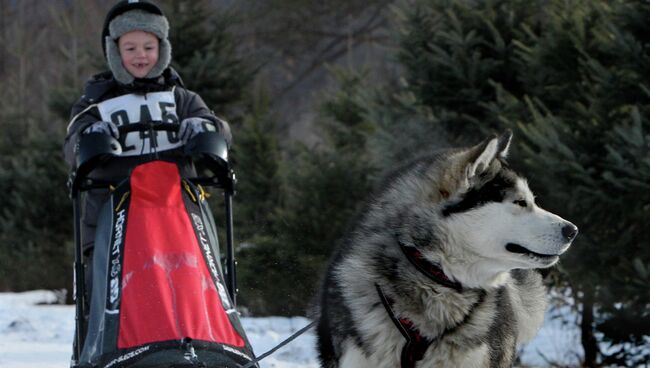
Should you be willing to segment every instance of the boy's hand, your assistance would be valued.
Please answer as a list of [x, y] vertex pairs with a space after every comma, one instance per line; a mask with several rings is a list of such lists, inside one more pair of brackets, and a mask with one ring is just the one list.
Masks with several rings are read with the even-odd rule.
[[87, 127], [83, 132], [83, 134], [94, 133], [103, 133], [111, 136], [118, 140], [119, 136], [119, 132], [118, 128], [114, 123], [105, 121], [98, 121]]
[[182, 121], [180, 125], [179, 132], [179, 136], [184, 144], [190, 139], [199, 133], [210, 131], [216, 131], [216, 128], [213, 123], [207, 120], [199, 118], [193, 117], [191, 118], [187, 118]]

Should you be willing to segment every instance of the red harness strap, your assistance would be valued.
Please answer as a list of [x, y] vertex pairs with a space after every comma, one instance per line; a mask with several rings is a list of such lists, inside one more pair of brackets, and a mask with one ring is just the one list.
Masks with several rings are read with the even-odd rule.
[[[393, 322], [407, 341], [402, 350], [401, 357], [401, 368], [415, 368], [415, 364], [423, 358], [426, 351], [435, 340], [426, 338], [419, 333], [412, 321], [406, 318], [397, 318], [392, 309], [394, 302], [384, 294], [379, 285], [375, 285], [383, 305]], [[410, 262], [423, 274], [433, 281], [443, 286], [462, 292], [463, 289], [461, 284], [448, 278], [439, 266], [428, 261], [416, 247], [403, 245], [400, 241], [399, 245], [402, 251]]]
[[429, 278], [437, 283], [449, 288], [451, 288], [459, 292], [462, 292], [463, 288], [461, 284], [448, 278], [441, 269], [439, 265], [432, 263], [425, 259], [421, 252], [416, 247], [410, 246], [406, 246], [400, 243], [400, 248], [410, 262], [422, 273]]
[[406, 318], [397, 318], [392, 309], [393, 301], [384, 294], [379, 285], [375, 284], [376, 288], [380, 298], [385, 308], [391, 319], [401, 333], [407, 341], [402, 350], [401, 357], [401, 368], [415, 368], [415, 364], [419, 361], [423, 359], [425, 353], [428, 348], [434, 341], [427, 338], [421, 335], [410, 320]]
[[[393, 322], [407, 341], [402, 350], [401, 357], [401, 368], [415, 368], [415, 364], [423, 358], [427, 350], [433, 342], [440, 339], [447, 334], [454, 331], [471, 317], [476, 309], [482, 304], [485, 299], [486, 293], [483, 289], [476, 295], [476, 300], [469, 308], [462, 321], [453, 326], [447, 327], [441, 335], [433, 339], [429, 339], [421, 335], [411, 320], [404, 318], [397, 318], [392, 307], [394, 303], [393, 300], [386, 296], [378, 284], [375, 284], [379, 296], [389, 316]], [[410, 262], [422, 273], [433, 281], [445, 287], [453, 289], [460, 293], [464, 291], [461, 283], [450, 279], [437, 264], [428, 261], [416, 247], [408, 246], [398, 242], [402, 251]]]

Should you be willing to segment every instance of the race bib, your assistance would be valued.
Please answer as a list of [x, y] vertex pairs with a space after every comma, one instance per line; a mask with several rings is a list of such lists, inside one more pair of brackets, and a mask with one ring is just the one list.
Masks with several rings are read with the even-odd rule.
[[[178, 124], [179, 120], [176, 111], [176, 103], [172, 91], [149, 93], [145, 95], [130, 94], [121, 96], [104, 101], [98, 104], [98, 108], [103, 121], [110, 121], [119, 126], [135, 123], [155, 121]], [[119, 140], [123, 149], [122, 156], [132, 156], [168, 150], [183, 146], [176, 132], [160, 131], [147, 132], [133, 132], [120, 136]]]

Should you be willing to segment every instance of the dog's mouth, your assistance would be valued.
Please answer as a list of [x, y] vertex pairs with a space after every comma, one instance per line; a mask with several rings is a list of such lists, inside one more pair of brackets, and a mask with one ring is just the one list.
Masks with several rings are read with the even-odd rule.
[[514, 243], [508, 243], [505, 248], [510, 252], [520, 254], [522, 254], [546, 260], [552, 259], [557, 257], [560, 255], [554, 254], [543, 254], [532, 251], [518, 244]]

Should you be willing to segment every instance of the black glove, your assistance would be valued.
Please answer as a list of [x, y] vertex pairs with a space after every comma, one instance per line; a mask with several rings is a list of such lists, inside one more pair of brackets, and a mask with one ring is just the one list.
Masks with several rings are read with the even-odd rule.
[[119, 132], [118, 128], [114, 123], [105, 121], [98, 121], [87, 127], [83, 132], [83, 134], [94, 133], [103, 133], [111, 136], [118, 140], [119, 136]]

